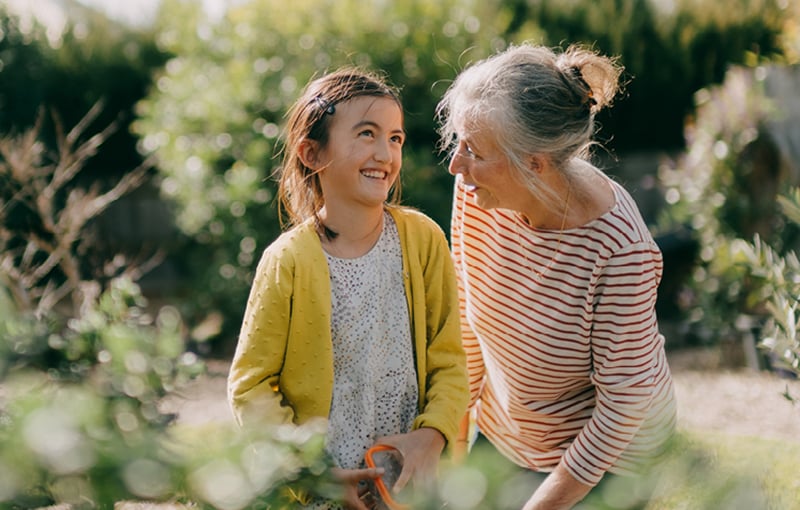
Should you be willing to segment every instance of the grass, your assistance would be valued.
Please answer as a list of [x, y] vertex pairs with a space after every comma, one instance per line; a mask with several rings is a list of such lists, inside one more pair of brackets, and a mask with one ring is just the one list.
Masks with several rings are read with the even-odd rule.
[[[678, 434], [672, 454], [667, 463], [666, 475], [660, 480], [657, 499], [650, 503], [646, 510], [800, 510], [800, 438], [795, 442], [755, 437], [745, 437], [707, 432], [684, 431]], [[206, 428], [195, 431], [183, 430], [206, 442], [211, 438], [222, 436]]]
[[[647, 506], [647, 510], [800, 510], [800, 437], [796, 442], [755, 437], [745, 437], [714, 433], [682, 430], [677, 436], [672, 454], [666, 464], [665, 475], [659, 482], [656, 498]], [[205, 449], [224, 451], [231, 431], [225, 427], [212, 425], [199, 427], [181, 427], [175, 431], [185, 446], [203, 444]], [[151, 505], [131, 502], [118, 504], [116, 510], [184, 510], [192, 506], [164, 503]]]
[[795, 442], [754, 437], [733, 436], [706, 432], [700, 433], [683, 431], [677, 439], [673, 455], [669, 461], [667, 474], [659, 485], [662, 496], [648, 506], [648, 510], [723, 510], [800, 510], [800, 438]]

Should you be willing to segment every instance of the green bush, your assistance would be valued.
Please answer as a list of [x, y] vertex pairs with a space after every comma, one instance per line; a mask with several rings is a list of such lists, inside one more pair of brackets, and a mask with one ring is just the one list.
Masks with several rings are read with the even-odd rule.
[[0, 380], [7, 394], [0, 427], [0, 477], [5, 481], [0, 492], [0, 502], [25, 508], [66, 501], [80, 508], [90, 503], [109, 508], [117, 501], [127, 498], [163, 498], [175, 492], [174, 461], [159, 441], [172, 417], [158, 409], [158, 400], [203, 369], [197, 357], [184, 352], [177, 310], [165, 307], [154, 318], [146, 313], [138, 288], [129, 281], [117, 280], [81, 317], [72, 319], [62, 328], [58, 319], [37, 318], [6, 306], [0, 319], [4, 365]]
[[[771, 366], [796, 377], [800, 375], [800, 265], [795, 248], [785, 250], [780, 254], [756, 233], [752, 241], [736, 240], [732, 244], [735, 261], [742, 266], [753, 283], [753, 287], [750, 291], [751, 299], [757, 302], [763, 324], [759, 331], [760, 347], [769, 353]], [[787, 220], [796, 227], [800, 225], [800, 188], [795, 187], [788, 193], [778, 197], [778, 203]], [[787, 392], [785, 396], [790, 400], [795, 401], [796, 397]]]
[[[167, 57], [155, 47], [153, 32], [123, 27], [98, 14], [89, 11], [79, 19], [68, 19], [64, 32], [59, 37], [36, 22], [23, 24], [4, 7], [0, 5], [0, 135], [19, 134], [32, 127], [39, 119], [42, 109], [53, 112], [68, 126], [74, 126], [94, 104], [102, 101], [104, 108], [91, 129], [118, 121], [121, 127], [108, 138], [103, 149], [84, 169], [85, 182], [100, 181], [112, 182], [129, 169], [141, 163], [142, 159], [136, 148], [136, 138], [127, 129], [134, 117], [134, 103], [144, 96], [151, 82], [152, 72], [163, 65]], [[49, 148], [54, 150], [54, 139], [42, 140], [49, 143]], [[53, 127], [49, 123], [44, 126], [46, 130]]]
[[698, 91], [697, 117], [687, 128], [687, 150], [681, 157], [664, 165], [660, 174], [669, 206], [662, 219], [662, 227], [670, 228], [676, 224], [690, 224], [702, 247], [699, 262], [683, 295], [689, 333], [700, 342], [710, 344], [741, 339], [743, 335], [755, 334], [770, 355], [772, 364], [797, 373], [800, 362], [796, 315], [800, 276], [800, 265], [795, 254], [800, 223], [799, 194], [781, 167], [781, 156], [767, 129], [770, 120], [778, 118], [776, 107], [764, 94], [763, 82], [769, 68], [735, 68], [730, 70], [723, 85]]
[[0, 354], [4, 361], [0, 378], [4, 399], [0, 412], [0, 508], [21, 509], [67, 503], [72, 509], [109, 508], [122, 501], [186, 501], [196, 508], [225, 509], [262, 508], [290, 503], [292, 491], [331, 495], [335, 489], [330, 480], [322, 430], [314, 426], [282, 429], [265, 428], [249, 435], [231, 426], [198, 436], [173, 425], [174, 416], [162, 410], [161, 400], [204, 370], [203, 362], [186, 350], [178, 310], [168, 306], [151, 315], [137, 285], [120, 278], [78, 318], [70, 319], [65, 327], [58, 327], [59, 321], [47, 321], [14, 309], [3, 292], [0, 298]]
[[532, 25], [543, 28], [546, 44], [557, 45], [572, 42], [584, 42], [607, 54], [620, 56], [629, 80], [625, 96], [612, 110], [600, 115], [601, 134], [610, 147], [622, 152], [648, 150], [675, 150], [683, 147], [683, 129], [685, 118], [693, 112], [693, 92], [709, 85], [721, 82], [729, 65], [751, 63], [755, 60], [779, 57], [782, 53], [781, 37], [790, 9], [786, 3], [779, 0], [736, 0], [732, 2], [720, 2], [716, 0], [680, 0], [673, 2], [646, 0], [615, 0], [583, 1], [543, 0], [535, 2], [521, 1], [500, 3], [514, 5], [521, 26]]
[[207, 20], [193, 2], [164, 2], [156, 30], [160, 50], [175, 56], [168, 61], [148, 97], [139, 104], [135, 132], [141, 136], [140, 149], [158, 156], [162, 192], [176, 207], [178, 225], [195, 243], [183, 258], [191, 268], [197, 317], [218, 309], [224, 317], [223, 341], [229, 343], [236, 330], [259, 252], [280, 232], [271, 177], [279, 162], [280, 137], [285, 111], [310, 77], [343, 64], [364, 64], [386, 71], [390, 80], [402, 87], [408, 134], [403, 175], [404, 201], [431, 215], [446, 230], [449, 224], [452, 181], [435, 149], [434, 108], [449, 82], [463, 66], [513, 42], [529, 40], [550, 45], [584, 42], [603, 52], [619, 56], [633, 78], [626, 97], [603, 119], [601, 135], [612, 150], [678, 146], [684, 117], [690, 110], [693, 90], [720, 79], [729, 62], [742, 62], [754, 53], [763, 56], [777, 54], [782, 8], [772, 0], [759, 1], [757, 7], [719, 10], [713, 2], [678, 3], [672, 12], [662, 12], [649, 0], [546, 2], [449, 0], [442, 2], [411, 1], [390, 6], [389, 13], [377, 17], [364, 3], [303, 0], [286, 4], [272, 0], [255, 0], [232, 8], [222, 20]]
[[165, 2], [161, 15], [159, 43], [164, 51], [174, 55], [156, 81], [157, 87], [139, 106], [135, 131], [141, 135], [143, 150], [157, 154], [164, 195], [177, 204], [177, 222], [181, 229], [195, 239], [198, 245], [185, 259], [199, 277], [195, 284], [194, 304], [202, 313], [219, 308], [227, 320], [225, 332], [230, 336], [237, 329], [255, 263], [263, 249], [279, 233], [274, 184], [270, 177], [279, 163], [279, 138], [286, 110], [308, 80], [323, 71], [345, 64], [365, 65], [386, 71], [389, 80], [402, 87], [409, 143], [404, 151], [403, 200], [422, 209], [443, 225], [449, 223], [451, 179], [439, 164], [432, 121], [436, 102], [446, 86], [439, 78], [454, 76], [465, 48], [473, 48], [474, 55], [485, 55], [496, 42], [495, 32], [478, 21], [481, 8], [463, 0], [405, 2], [392, 7], [392, 15], [377, 16], [360, 2], [330, 2], [262, 0], [232, 9], [226, 18], [218, 22], [206, 21], [193, 2]]
[[[185, 497], [211, 508], [231, 509], [231, 498], [242, 508], [251, 502], [286, 501], [285, 487], [326, 487], [327, 465], [320, 432], [312, 429], [264, 430], [256, 437], [226, 430], [226, 449], [210, 450], [202, 440], [189, 444], [172, 435], [174, 415], [162, 410], [161, 401], [203, 370], [197, 355], [187, 350], [184, 322], [176, 306], [149, 306], [134, 280], [144, 269], [119, 255], [95, 265], [90, 257], [95, 248], [88, 224], [108, 206], [141, 182], [146, 165], [130, 171], [107, 190], [97, 184], [87, 189], [74, 182], [109, 134], [108, 127], [95, 134], [86, 134], [100, 110], [95, 107], [69, 132], [56, 129], [57, 158], [48, 158], [40, 123], [18, 136], [0, 138], [0, 175], [5, 185], [0, 196], [0, 434], [0, 508], [34, 508], [55, 503], [68, 503], [72, 509], [110, 508], [122, 500], [163, 500]], [[25, 210], [31, 229], [4, 220], [15, 208]], [[235, 491], [230, 493], [233, 474], [239, 472]], [[254, 444], [262, 454], [257, 459]]]

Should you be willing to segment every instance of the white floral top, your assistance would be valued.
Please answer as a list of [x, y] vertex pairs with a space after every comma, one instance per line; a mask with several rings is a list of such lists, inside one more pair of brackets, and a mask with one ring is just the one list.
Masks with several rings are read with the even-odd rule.
[[[407, 301], [404, 289], [401, 248], [397, 228], [390, 214], [385, 212], [383, 231], [375, 246], [365, 255], [352, 259], [338, 258], [326, 253], [330, 271], [332, 295], [332, 332], [334, 359], [334, 390], [329, 418], [328, 449], [338, 467], [352, 469], [365, 468], [364, 453], [380, 436], [409, 432], [418, 411], [418, 389]], [[316, 504], [312, 508], [338, 508]]]

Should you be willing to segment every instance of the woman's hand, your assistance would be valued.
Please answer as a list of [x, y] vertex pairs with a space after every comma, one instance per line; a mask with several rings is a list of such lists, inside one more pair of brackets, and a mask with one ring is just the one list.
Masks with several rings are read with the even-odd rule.
[[592, 487], [579, 482], [564, 468], [562, 464], [558, 464], [556, 468], [537, 489], [522, 510], [570, 510], [589, 493]]
[[331, 471], [333, 476], [343, 487], [344, 493], [342, 499], [342, 503], [347, 510], [371, 510], [376, 508], [378, 498], [370, 492], [369, 488], [373, 484], [365, 483], [381, 476], [384, 472], [384, 468], [349, 469], [333, 468]]
[[391, 446], [398, 450], [403, 458], [403, 468], [394, 487], [393, 492], [400, 492], [411, 480], [415, 489], [428, 490], [433, 488], [438, 468], [438, 463], [446, 442], [444, 436], [436, 429], [424, 427], [405, 434], [400, 434], [379, 438], [375, 443]]
[[455, 463], [462, 463], [467, 457], [469, 453], [470, 412], [466, 412], [460, 421], [457, 436], [455, 442], [451, 448], [452, 458]]

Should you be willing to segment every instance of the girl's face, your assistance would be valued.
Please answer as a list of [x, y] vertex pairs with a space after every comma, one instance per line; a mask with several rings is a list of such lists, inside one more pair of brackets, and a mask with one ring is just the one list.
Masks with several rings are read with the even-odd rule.
[[521, 204], [516, 203], [521, 197], [519, 192], [522, 188], [514, 176], [513, 171], [506, 156], [500, 151], [490, 134], [480, 129], [461, 129], [459, 134], [458, 144], [452, 156], [448, 169], [449, 173], [455, 176], [461, 175], [466, 188], [474, 197], [475, 203], [483, 209], [502, 208], [520, 210]]
[[402, 162], [402, 149], [405, 139], [402, 110], [391, 98], [362, 96], [335, 105], [335, 112], [330, 119], [328, 143], [314, 155], [326, 206], [355, 204], [371, 206], [382, 205], [387, 199], [391, 188], [398, 177]]

